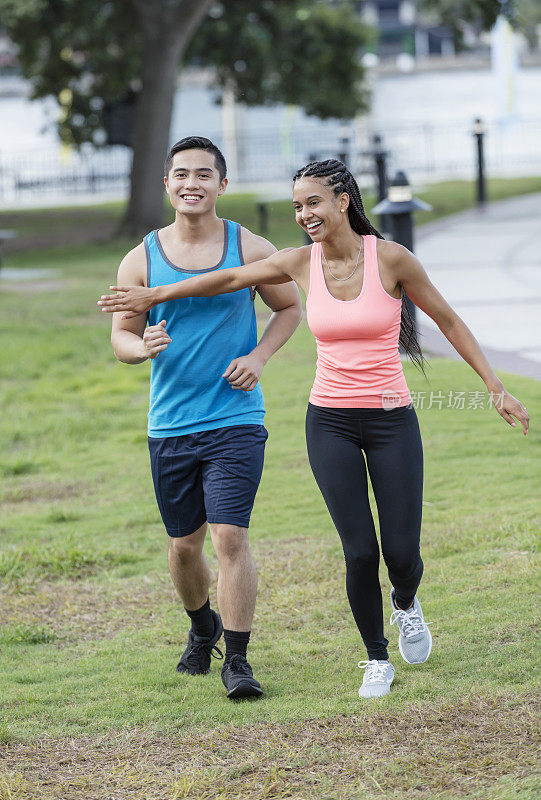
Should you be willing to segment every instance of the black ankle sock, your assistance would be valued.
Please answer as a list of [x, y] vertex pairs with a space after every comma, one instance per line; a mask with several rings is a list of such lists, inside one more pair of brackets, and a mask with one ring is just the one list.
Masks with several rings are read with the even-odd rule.
[[207, 600], [203, 606], [196, 610], [191, 610], [185, 609], [192, 622], [192, 629], [195, 635], [209, 638], [213, 635], [215, 628], [214, 620], [211, 613], [210, 604], [208, 597]]
[[233, 655], [240, 655], [246, 657], [247, 649], [250, 637], [250, 631], [245, 632], [228, 630], [224, 629], [224, 637], [226, 648], [225, 661], [230, 660]]

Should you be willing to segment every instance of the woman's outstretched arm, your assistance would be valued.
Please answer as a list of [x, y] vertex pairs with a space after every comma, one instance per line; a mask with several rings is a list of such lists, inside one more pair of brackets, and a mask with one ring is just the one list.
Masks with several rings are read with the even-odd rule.
[[529, 415], [525, 407], [505, 389], [503, 382], [495, 374], [474, 335], [434, 286], [419, 261], [410, 251], [398, 244], [389, 242], [387, 248], [389, 254], [387, 262], [392, 269], [394, 275], [412, 301], [436, 322], [439, 328], [462, 358], [474, 369], [484, 382], [491, 396], [494, 406], [505, 421], [512, 427], [516, 427], [515, 417], [522, 426], [524, 436], [529, 430]]
[[146, 312], [154, 306], [167, 301], [189, 297], [203, 297], [234, 292], [247, 287], [266, 284], [279, 284], [294, 280], [303, 257], [301, 248], [289, 248], [277, 252], [266, 258], [243, 266], [210, 272], [172, 284], [153, 287], [129, 286], [111, 286], [116, 295], [103, 295], [98, 304], [104, 312], [123, 312], [123, 319], [128, 319]]

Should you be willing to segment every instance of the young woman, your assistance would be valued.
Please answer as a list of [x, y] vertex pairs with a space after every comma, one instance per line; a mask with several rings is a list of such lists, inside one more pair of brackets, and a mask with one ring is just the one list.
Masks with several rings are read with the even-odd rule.
[[351, 608], [368, 653], [368, 660], [358, 664], [365, 669], [360, 697], [387, 695], [394, 676], [384, 635], [382, 597], [378, 574], [379, 550], [368, 498], [367, 468], [378, 507], [382, 553], [391, 581], [391, 624], [398, 623], [400, 655], [410, 664], [421, 664], [427, 660], [433, 643], [416, 594], [424, 570], [419, 547], [422, 509], [423, 455], [418, 423], [403, 372], [398, 346], [402, 343], [411, 357], [422, 367], [422, 356], [403, 298], [404, 290], [415, 304], [433, 318], [455, 349], [484, 381], [501, 416], [514, 428], [518, 419], [526, 435], [529, 423], [528, 411], [504, 387], [491, 368], [472, 333], [434, 287], [416, 257], [398, 243], [383, 240], [365, 216], [358, 185], [344, 164], [336, 160], [309, 163], [294, 176], [293, 201], [297, 223], [310, 235], [313, 245], [281, 251], [263, 260], [230, 269], [219, 269], [166, 286], [112, 287], [117, 294], [104, 296], [99, 303], [104, 311], [124, 312], [126, 318], [144, 313], [163, 302], [179, 298], [211, 296], [236, 291], [249, 286], [295, 281], [306, 295], [307, 322], [318, 343], [317, 367], [306, 418], [306, 437], [311, 468], [342, 541], [346, 565], [346, 589]]

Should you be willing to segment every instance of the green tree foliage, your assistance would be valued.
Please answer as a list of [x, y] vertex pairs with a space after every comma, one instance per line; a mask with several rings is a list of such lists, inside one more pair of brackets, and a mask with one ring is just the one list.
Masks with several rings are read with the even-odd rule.
[[434, 19], [458, 32], [463, 23], [468, 23], [479, 31], [489, 30], [493, 26], [498, 15], [501, 11], [502, 5], [498, 0], [419, 0], [419, 10], [426, 12]]
[[535, 49], [539, 42], [538, 27], [541, 23], [541, 3], [537, 0], [418, 0], [418, 8], [431, 19], [449, 27], [454, 31], [455, 39], [459, 44], [462, 40], [462, 29], [465, 22], [479, 32], [488, 31], [492, 28], [500, 14], [505, 15], [513, 27], [524, 34], [531, 48]]
[[107, 105], [122, 101], [132, 91], [137, 97], [130, 199], [124, 226], [126, 233], [138, 234], [160, 224], [162, 187], [158, 178], [167, 147], [178, 66], [193, 61], [215, 68], [216, 88], [228, 86], [247, 104], [284, 102], [301, 104], [308, 113], [324, 117], [349, 118], [367, 107], [367, 96], [362, 86], [363, 72], [358, 53], [365, 40], [365, 29], [356, 16], [349, 0], [262, 0], [256, 3], [251, 0], [99, 0], [0, 0], [0, 14], [6, 29], [19, 48], [19, 56], [24, 75], [32, 81], [34, 98], [56, 95], [61, 107], [59, 130], [62, 141], [76, 145], [103, 140], [104, 111]]
[[60, 104], [58, 127], [60, 137], [65, 143], [79, 145], [85, 142], [102, 141], [103, 109], [107, 103], [112, 103], [125, 97], [130, 88], [138, 88], [142, 57], [142, 38], [131, 7], [127, 2], [106, 2], [96, 0], [0, 0], [0, 10], [10, 35], [19, 47], [18, 55], [23, 74], [32, 81], [32, 99], [54, 95]]
[[359, 58], [359, 48], [367, 42], [369, 31], [352, 12], [349, 3], [279, 1], [254, 3], [250, 0], [223, 0], [214, 10], [214, 19], [201, 27], [188, 52], [188, 57], [203, 65], [216, 67], [218, 86], [233, 88], [237, 99], [249, 105], [283, 102], [301, 105], [307, 113], [322, 118], [336, 117], [347, 119], [368, 108], [368, 97], [363, 85], [364, 71]]
[[[358, 54], [367, 32], [346, 1], [330, 6], [327, 2], [303, 2], [299, 0], [268, 0], [258, 3], [247, 0], [225, 0], [215, 5], [196, 35], [183, 61], [216, 68], [216, 88], [232, 87], [238, 99], [250, 105], [283, 102], [302, 105], [308, 113], [321, 117], [349, 118], [368, 107], [368, 96], [362, 85], [363, 71]], [[34, 99], [54, 94], [62, 108], [57, 128], [64, 143], [77, 144], [102, 141], [103, 110], [106, 105], [123, 100], [129, 92], [140, 90], [144, 45], [140, 23], [130, 2], [106, 2], [102, 0], [0, 0], [0, 10], [7, 29], [19, 48], [19, 59], [25, 76], [31, 79]]]

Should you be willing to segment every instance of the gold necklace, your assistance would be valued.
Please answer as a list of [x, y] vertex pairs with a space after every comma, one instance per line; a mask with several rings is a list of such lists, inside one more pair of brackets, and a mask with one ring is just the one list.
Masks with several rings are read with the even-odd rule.
[[323, 259], [326, 266], [331, 276], [337, 281], [343, 282], [347, 280], [353, 276], [357, 269], [362, 248], [362, 241], [361, 246], [359, 250], [358, 254], [353, 271], [347, 277], [343, 278], [339, 278], [335, 276], [330, 267], [326, 259], [322, 247], [321, 250]]

